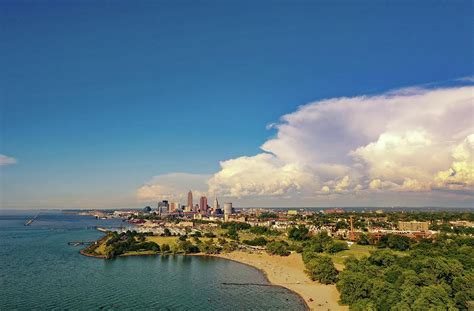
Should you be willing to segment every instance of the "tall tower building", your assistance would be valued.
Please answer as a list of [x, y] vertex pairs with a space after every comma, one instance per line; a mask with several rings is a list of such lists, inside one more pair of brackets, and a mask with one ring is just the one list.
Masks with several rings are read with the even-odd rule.
[[194, 210], [193, 209], [193, 197], [191, 189], [188, 193], [187, 208], [190, 211]]
[[201, 196], [200, 201], [200, 208], [201, 214], [207, 214], [207, 200], [206, 196]]
[[219, 209], [219, 203], [217, 197], [215, 197], [213, 208], [215, 212], [216, 211]]

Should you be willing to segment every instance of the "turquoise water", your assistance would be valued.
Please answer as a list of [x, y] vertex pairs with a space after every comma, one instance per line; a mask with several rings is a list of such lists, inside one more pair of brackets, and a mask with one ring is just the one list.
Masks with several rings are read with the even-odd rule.
[[[130, 257], [105, 260], [86, 257], [79, 254], [80, 247], [67, 246], [67, 242], [77, 240], [94, 240], [103, 235], [89, 226], [117, 226], [121, 221], [99, 220], [89, 217], [50, 212], [41, 214], [31, 226], [23, 226], [27, 218], [33, 214], [0, 212], [0, 310], [63, 309], [100, 310], [123, 309], [199, 310], [305, 310], [304, 304], [299, 297], [284, 288], [273, 286], [260, 286], [269, 285], [262, 273], [251, 267], [223, 259], [201, 257], [181, 256]], [[262, 284], [260, 285], [226, 285], [225, 282]]]

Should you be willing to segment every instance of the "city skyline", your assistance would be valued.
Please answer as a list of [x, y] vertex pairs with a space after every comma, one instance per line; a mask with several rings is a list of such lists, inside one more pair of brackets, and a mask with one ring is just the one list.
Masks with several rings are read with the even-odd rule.
[[367, 2], [362, 5], [320, 2], [280, 3], [242, 1], [226, 5], [218, 2], [161, 4], [149, 2], [139, 6], [129, 2], [117, 3], [112, 10], [106, 3], [32, 3], [20, 1], [7, 1], [1, 4], [0, 16], [4, 25], [0, 79], [2, 86], [0, 117], [0, 206], [7, 209], [50, 208], [136, 208], [152, 204], [164, 198], [185, 203], [190, 189], [197, 199], [205, 194], [211, 199], [216, 196], [240, 207], [442, 206], [451, 207], [474, 207], [474, 152], [472, 43], [471, 2], [441, 3], [420, 2], [416, 5]]

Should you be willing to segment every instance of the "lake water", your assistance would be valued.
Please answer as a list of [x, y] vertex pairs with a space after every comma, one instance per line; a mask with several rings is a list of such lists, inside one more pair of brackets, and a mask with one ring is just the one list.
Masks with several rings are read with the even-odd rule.
[[128, 309], [141, 310], [148, 309], [171, 310], [305, 310], [304, 304], [298, 296], [283, 288], [274, 286], [244, 285], [227, 285], [222, 283], [251, 283], [268, 285], [267, 280], [261, 272], [251, 267], [231, 261], [215, 258], [184, 256], [167, 256], [129, 257], [106, 260], [86, 257], [79, 254], [80, 247], [69, 246], [66, 242], [80, 240], [94, 240], [103, 235], [90, 226], [117, 226], [122, 222], [118, 220], [97, 220], [92, 217], [80, 216], [58, 212], [42, 212], [32, 226], [24, 226], [25, 221], [36, 213], [32, 212], [12, 212], [0, 211], [0, 310], [65, 309], [97, 310]]

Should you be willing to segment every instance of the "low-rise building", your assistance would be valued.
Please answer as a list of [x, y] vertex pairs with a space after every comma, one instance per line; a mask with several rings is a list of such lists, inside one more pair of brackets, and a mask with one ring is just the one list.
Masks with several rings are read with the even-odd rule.
[[429, 222], [425, 222], [411, 221], [409, 222], [399, 221], [398, 226], [400, 231], [428, 231], [429, 229]]

